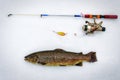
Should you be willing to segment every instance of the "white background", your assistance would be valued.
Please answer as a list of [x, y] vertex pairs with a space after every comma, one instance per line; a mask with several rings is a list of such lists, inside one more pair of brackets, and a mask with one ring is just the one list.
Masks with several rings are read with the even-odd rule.
[[[35, 14], [47, 13], [50, 14], [78, 14], [82, 13], [101, 14], [116, 14], [120, 17], [120, 0], [0, 0], [0, 80], [119, 80], [120, 76], [120, 61], [119, 63], [120, 57], [120, 19], [114, 20], [102, 19], [98, 19], [97, 22], [104, 21], [103, 26], [107, 27], [106, 28], [106, 32], [96, 32], [96, 34], [85, 36], [84, 33], [81, 28], [85, 23], [86, 19], [87, 20], [92, 22], [94, 20], [90, 19], [79, 18], [69, 17], [45, 17], [41, 18], [38, 16], [12, 16], [8, 18], [7, 16], [9, 13], [18, 14], [16, 13]], [[91, 51], [96, 51], [98, 60], [96, 63], [90, 63], [84, 62], [82, 67], [77, 66], [59, 67], [53, 67], [37, 65], [32, 64], [24, 61], [24, 56], [25, 56], [33, 52], [45, 50], [52, 50], [57, 48], [60, 48], [68, 51], [77, 52], [82, 52], [86, 54], [87, 53]], [[53, 30], [56, 31], [62, 31], [68, 33], [67, 35], [63, 37], [59, 36], [52, 32]], [[74, 36], [74, 33], [77, 33], [77, 36]]]

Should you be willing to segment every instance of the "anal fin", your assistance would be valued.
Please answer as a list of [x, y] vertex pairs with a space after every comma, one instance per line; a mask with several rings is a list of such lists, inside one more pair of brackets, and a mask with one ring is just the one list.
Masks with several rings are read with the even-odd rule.
[[82, 62], [80, 62], [74, 65], [78, 66], [82, 66], [83, 65]]

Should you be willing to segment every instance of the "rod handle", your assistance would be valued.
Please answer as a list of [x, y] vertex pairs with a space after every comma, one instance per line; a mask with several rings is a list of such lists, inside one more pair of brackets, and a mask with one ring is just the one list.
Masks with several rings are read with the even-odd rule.
[[95, 18], [93, 17], [98, 18], [112, 19], [117, 19], [118, 17], [118, 15], [97, 15], [85, 14], [84, 17], [87, 18]]

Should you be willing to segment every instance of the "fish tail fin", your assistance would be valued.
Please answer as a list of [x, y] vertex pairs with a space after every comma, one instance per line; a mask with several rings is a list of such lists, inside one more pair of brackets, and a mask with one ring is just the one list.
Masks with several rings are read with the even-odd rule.
[[96, 56], [96, 52], [90, 52], [87, 54], [90, 58], [89, 62], [96, 62], [97, 60]]

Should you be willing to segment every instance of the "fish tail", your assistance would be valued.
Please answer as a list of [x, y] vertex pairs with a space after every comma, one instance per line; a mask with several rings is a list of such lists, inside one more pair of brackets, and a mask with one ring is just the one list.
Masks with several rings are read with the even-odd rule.
[[90, 58], [89, 62], [96, 62], [97, 60], [96, 56], [96, 52], [90, 52], [87, 54]]

